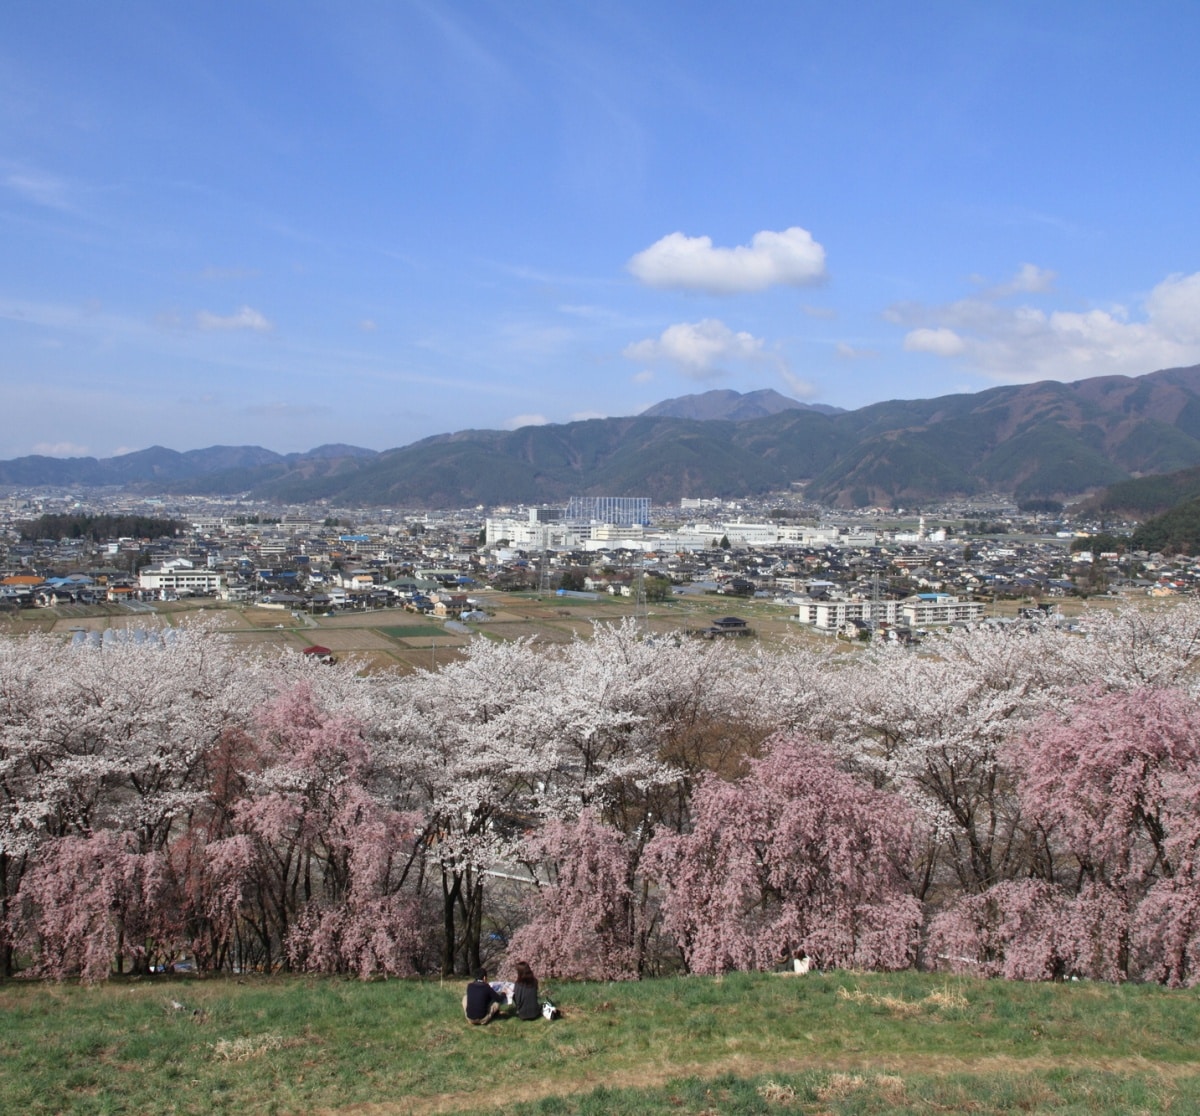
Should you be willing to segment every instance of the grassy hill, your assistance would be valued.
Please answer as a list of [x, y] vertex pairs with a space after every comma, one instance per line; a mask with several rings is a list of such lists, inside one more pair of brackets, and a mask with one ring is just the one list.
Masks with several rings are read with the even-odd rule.
[[1200, 1111], [1200, 1022], [1193, 993], [1152, 986], [991, 982], [911, 973], [889, 975], [838, 972], [808, 976], [733, 974], [721, 979], [680, 977], [625, 984], [562, 985], [551, 989], [565, 1016], [557, 1022], [504, 1020], [482, 1028], [467, 1026], [460, 1013], [461, 983], [262, 977], [204, 981], [175, 977], [113, 982], [97, 988], [30, 983], [0, 984], [0, 1111], [16, 1113], [313, 1113], [383, 1116], [445, 1112], [626, 1114], [1036, 1112], [1111, 1114]]

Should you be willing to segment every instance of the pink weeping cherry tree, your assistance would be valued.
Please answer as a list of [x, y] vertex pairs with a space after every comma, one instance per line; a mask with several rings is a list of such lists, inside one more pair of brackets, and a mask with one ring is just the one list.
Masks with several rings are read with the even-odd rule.
[[639, 973], [642, 914], [633, 885], [633, 848], [622, 832], [601, 822], [594, 811], [586, 808], [575, 822], [552, 821], [526, 838], [521, 855], [539, 882], [527, 905], [531, 919], [511, 937], [509, 956], [529, 958], [537, 972], [556, 978], [612, 980], [635, 978]]
[[693, 799], [693, 830], [686, 835], [659, 835], [647, 850], [647, 869], [662, 889], [663, 929], [674, 938], [690, 971], [705, 973], [768, 968], [803, 952], [819, 965], [895, 969], [907, 967], [915, 958], [921, 911], [903, 873], [911, 851], [911, 815], [897, 795], [875, 790], [842, 770], [826, 747], [802, 737], [780, 737], [770, 742], [763, 757], [750, 763], [747, 775], [733, 783], [710, 777], [701, 783]]
[[87, 837], [65, 837], [46, 846], [25, 879], [22, 894], [33, 915], [20, 926], [24, 936], [17, 943], [39, 958], [33, 971], [58, 979], [76, 975], [88, 983], [108, 978], [115, 960], [120, 971], [127, 960], [137, 967], [145, 961], [148, 941], [171, 939], [173, 927], [165, 924], [172, 908], [162, 902], [167, 883], [161, 854], [138, 852], [133, 834], [104, 830]]
[[1200, 863], [1200, 703], [1184, 690], [1143, 687], [1086, 697], [1059, 714], [1046, 717], [1016, 741], [1009, 754], [1027, 824], [1038, 831], [1044, 844], [1042, 880], [998, 885], [980, 897], [955, 901], [931, 926], [932, 949], [952, 965], [1032, 980], [1071, 973], [1102, 980], [1149, 979], [1176, 986], [1200, 980]]
[[338, 810], [332, 818], [326, 841], [332, 857], [345, 863], [345, 878], [340, 894], [312, 901], [297, 915], [286, 943], [291, 966], [309, 971], [354, 972], [364, 980], [374, 975], [397, 976], [413, 974], [430, 934], [423, 932], [417, 897], [408, 879], [414, 863], [415, 839], [420, 817], [389, 810], [360, 787], [348, 787]]
[[1043, 880], [1027, 879], [1000, 883], [981, 894], [965, 894], [931, 921], [927, 951], [932, 962], [939, 967], [979, 976], [1023, 980], [1062, 979], [1072, 964], [1074, 945], [1069, 923], [1064, 916], [1069, 903], [1062, 890]]
[[1023, 774], [1020, 789], [1024, 808], [1047, 832], [1053, 861], [1053, 878], [1075, 896], [1072, 913], [1079, 971], [1100, 978], [1150, 977], [1171, 984], [1193, 983], [1197, 978], [1195, 958], [1199, 944], [1195, 911], [1200, 883], [1195, 854], [1200, 838], [1200, 702], [1182, 690], [1143, 686], [1136, 689], [1104, 695], [1076, 704], [1065, 718], [1051, 718], [1017, 742], [1012, 762]]
[[[396, 813], [370, 793], [373, 757], [359, 722], [323, 708], [310, 686], [301, 683], [280, 695], [263, 710], [256, 733], [258, 769], [248, 775], [246, 793], [233, 813], [237, 833], [217, 845], [211, 893], [237, 903], [236, 918], [257, 938], [255, 952], [266, 967], [281, 961], [301, 967], [324, 970], [397, 973], [411, 970], [414, 918], [408, 901], [401, 896], [411, 864], [415, 819]], [[234, 913], [217, 903], [218, 921], [229, 924]]]

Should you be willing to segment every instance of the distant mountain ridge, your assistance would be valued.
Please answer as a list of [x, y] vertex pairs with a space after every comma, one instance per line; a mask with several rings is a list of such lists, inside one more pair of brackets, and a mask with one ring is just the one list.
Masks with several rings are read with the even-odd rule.
[[60, 459], [35, 455], [0, 462], [0, 484], [14, 486], [80, 486], [95, 487], [118, 486], [145, 487], [159, 483], [170, 484], [185, 483], [204, 476], [210, 477], [242, 473], [257, 479], [261, 470], [301, 468], [307, 462], [358, 460], [377, 456], [376, 451], [345, 445], [325, 445], [304, 453], [281, 454], [256, 446], [217, 446], [182, 452], [158, 446], [105, 459], [90, 457]]
[[660, 402], [641, 412], [641, 417], [685, 418], [704, 421], [713, 420], [743, 421], [764, 417], [787, 410], [811, 410], [826, 414], [844, 413], [842, 409], [822, 404], [807, 404], [790, 398], [772, 389], [764, 389], [747, 393], [741, 393], [728, 389], [715, 389], [707, 392], [682, 396]]
[[[760, 417], [707, 419], [653, 414], [526, 427], [513, 431], [471, 430], [439, 435], [381, 453], [347, 446], [324, 446], [307, 453], [282, 455], [257, 447], [217, 447], [180, 453], [160, 447], [105, 460], [28, 457], [0, 463], [0, 485], [118, 485], [150, 492], [251, 496], [295, 503], [323, 500], [352, 505], [431, 508], [565, 500], [572, 495], [645, 495], [662, 504], [688, 496], [749, 497], [800, 485], [811, 499], [838, 506], [907, 506], [988, 492], [1029, 496], [1074, 496], [1139, 477], [1200, 466], [1200, 365], [1134, 377], [1110, 376], [1069, 383], [1046, 381], [921, 400], [893, 400], [846, 412], [792, 404]], [[705, 393], [658, 405], [694, 409], [777, 405], [785, 396], [766, 391], [745, 396]]]

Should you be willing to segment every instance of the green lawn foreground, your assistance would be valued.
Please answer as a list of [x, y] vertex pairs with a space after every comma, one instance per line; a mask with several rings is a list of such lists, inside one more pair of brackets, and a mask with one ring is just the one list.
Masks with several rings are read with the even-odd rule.
[[838, 972], [805, 976], [734, 974], [721, 979], [685, 977], [626, 984], [560, 985], [552, 989], [565, 1014], [558, 1022], [505, 1020], [479, 1029], [462, 1021], [460, 982], [414, 981], [361, 982], [334, 978], [125, 979], [94, 987], [12, 981], [0, 984], [0, 1113], [328, 1113], [368, 1115], [501, 1111], [523, 1114], [1033, 1112], [1074, 1113], [1200, 1112], [1200, 1016], [1195, 992], [1144, 986], [988, 982], [910, 973], [890, 975]]

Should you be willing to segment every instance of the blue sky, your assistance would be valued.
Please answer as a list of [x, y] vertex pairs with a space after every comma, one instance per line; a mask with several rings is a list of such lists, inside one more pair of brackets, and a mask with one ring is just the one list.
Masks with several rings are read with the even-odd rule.
[[928, 3], [422, 2], [82, 3], [8, 4], [0, 37], [0, 380], [5, 400], [0, 455], [106, 456], [159, 444], [182, 450], [217, 444], [259, 444], [285, 453], [340, 441], [382, 450], [445, 431], [632, 414], [664, 398], [716, 388], [765, 389], [848, 408], [1025, 381], [1146, 372], [1200, 361], [1200, 67], [1200, 4], [1180, 3]]

